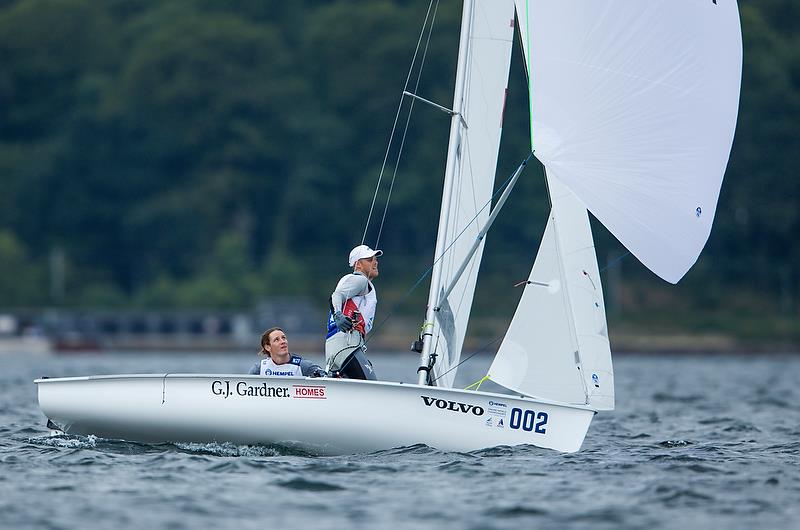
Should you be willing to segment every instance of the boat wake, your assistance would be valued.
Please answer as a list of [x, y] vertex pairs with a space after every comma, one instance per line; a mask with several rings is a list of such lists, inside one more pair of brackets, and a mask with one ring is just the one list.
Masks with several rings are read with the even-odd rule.
[[93, 435], [85, 436], [67, 435], [63, 434], [53, 435], [46, 435], [29, 438], [26, 441], [34, 445], [74, 449], [93, 449], [97, 447], [98, 437]]
[[178, 449], [182, 452], [194, 454], [224, 457], [265, 457], [288, 456], [310, 456], [308, 453], [293, 447], [278, 444], [270, 445], [238, 445], [226, 442], [220, 443], [215, 442], [205, 443], [180, 443], [168, 444]]
[[214, 442], [204, 443], [184, 442], [150, 444], [121, 440], [107, 439], [91, 435], [49, 434], [27, 438], [27, 442], [33, 445], [69, 449], [90, 449], [107, 451], [113, 453], [123, 453], [127, 454], [171, 451], [189, 454], [224, 457], [268, 457], [291, 456], [314, 456], [294, 446], [277, 444], [267, 445], [238, 445], [227, 442], [220, 443]]

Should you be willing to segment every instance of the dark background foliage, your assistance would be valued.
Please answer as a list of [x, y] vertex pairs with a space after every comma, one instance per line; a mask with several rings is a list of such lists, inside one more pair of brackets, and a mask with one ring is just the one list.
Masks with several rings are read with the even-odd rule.
[[[213, 2], [209, 0], [146, 1], [142, 0], [1, 0], [0, 5], [0, 307], [241, 308], [273, 295], [308, 295], [322, 307], [334, 282], [345, 271], [347, 251], [360, 241], [402, 89], [427, 6], [426, 2], [323, 0]], [[623, 329], [717, 331], [749, 337], [797, 338], [800, 286], [798, 232], [797, 125], [800, 114], [800, 5], [790, 0], [740, 1], [745, 56], [738, 128], [712, 235], [699, 262], [679, 286], [669, 286], [641, 267], [600, 225], [595, 223], [599, 262], [604, 271], [610, 318]], [[401, 313], [422, 315], [426, 285], [404, 296], [431, 262], [448, 130], [447, 116], [427, 107], [416, 107], [379, 244], [386, 251], [381, 278], [383, 297]], [[529, 169], [490, 236], [475, 311], [480, 317], [509, 316], [519, 292], [510, 286], [527, 275], [546, 219], [547, 199], [539, 168]], [[451, 99], [461, 2], [442, 1], [418, 92], [446, 106]], [[515, 49], [498, 179], [501, 183], [527, 154], [527, 98], [519, 51]], [[392, 171], [390, 165], [375, 207], [380, 221]], [[372, 224], [367, 240], [374, 241], [379, 223]]]

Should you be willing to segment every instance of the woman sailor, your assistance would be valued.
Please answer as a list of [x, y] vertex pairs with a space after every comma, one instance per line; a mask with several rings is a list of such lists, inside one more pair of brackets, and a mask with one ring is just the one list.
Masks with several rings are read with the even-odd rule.
[[259, 354], [267, 357], [251, 368], [249, 374], [273, 377], [288, 377], [297, 376], [320, 377], [327, 376], [326, 372], [319, 366], [298, 356], [289, 353], [288, 340], [283, 330], [277, 326], [265, 331], [260, 338], [261, 350]]

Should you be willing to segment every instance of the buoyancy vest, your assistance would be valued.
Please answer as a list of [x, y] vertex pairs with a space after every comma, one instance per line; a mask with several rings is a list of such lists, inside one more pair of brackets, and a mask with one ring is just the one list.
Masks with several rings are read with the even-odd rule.
[[359, 295], [347, 300], [344, 305], [342, 311], [344, 315], [355, 321], [354, 329], [358, 330], [364, 337], [372, 329], [377, 305], [377, 296], [373, 284], [369, 281], [369, 288], [367, 293], [363, 295]]
[[[342, 309], [342, 313], [355, 322], [353, 329], [359, 331], [363, 337], [372, 330], [377, 304], [377, 295], [373, 284], [368, 281], [368, 292], [363, 295], [357, 295], [345, 301]], [[327, 339], [339, 331], [333, 318], [333, 311], [330, 312], [328, 322], [328, 330]]]
[[277, 377], [283, 377], [302, 376], [301, 363], [301, 356], [291, 355], [289, 362], [284, 364], [279, 365], [275, 364], [271, 358], [266, 358], [261, 361], [260, 366], [260, 376]]

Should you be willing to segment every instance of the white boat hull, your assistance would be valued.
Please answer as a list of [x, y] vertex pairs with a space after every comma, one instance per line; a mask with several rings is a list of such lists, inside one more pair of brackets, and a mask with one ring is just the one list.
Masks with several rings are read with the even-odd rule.
[[493, 446], [528, 444], [570, 453], [579, 450], [595, 411], [587, 408], [548, 403], [504, 395], [397, 383], [337, 379], [275, 378], [235, 375], [154, 374], [80, 377], [37, 380], [39, 405], [44, 414], [67, 433], [146, 442], [229, 442], [239, 444], [286, 444], [317, 454], [341, 454], [367, 452], [422, 443], [442, 450], [469, 451]]

